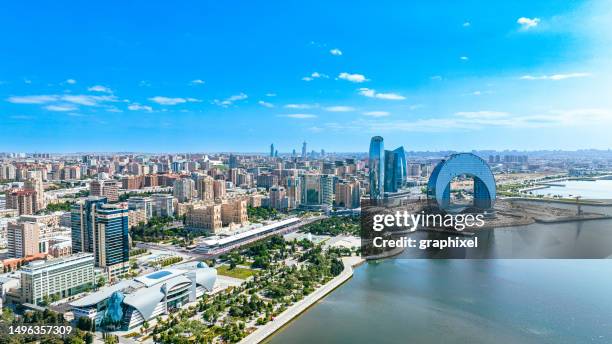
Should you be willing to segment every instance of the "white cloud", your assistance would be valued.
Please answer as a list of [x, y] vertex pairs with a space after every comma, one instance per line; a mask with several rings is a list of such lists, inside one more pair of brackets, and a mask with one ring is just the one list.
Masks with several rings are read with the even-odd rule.
[[88, 88], [88, 91], [96, 92], [111, 93], [112, 93], [112, 90], [110, 88], [100, 85], [95, 85], [93, 86]]
[[205, 83], [206, 82], [200, 79], [195, 79], [190, 82], [190, 84], [195, 85], [201, 85]]
[[194, 98], [173, 98], [161, 96], [157, 96], [155, 97], [149, 98], [149, 100], [158, 104], [163, 105], [172, 105], [181, 104], [189, 102], [201, 102], [201, 100]]
[[80, 95], [65, 95], [61, 96], [61, 100], [76, 104], [88, 106], [98, 106], [102, 102], [114, 102], [118, 99], [114, 96], [102, 96]]
[[470, 59], [466, 56], [462, 56], [461, 55], [460, 60], [465, 61], [469, 60]]
[[488, 119], [493, 118], [499, 118], [508, 117], [510, 114], [506, 112], [496, 111], [490, 111], [486, 110], [484, 111], [474, 111], [456, 112], [455, 115], [465, 118], [479, 119], [486, 118]]
[[430, 77], [431, 80], [435, 80], [437, 81], [442, 80], [442, 76], [438, 75], [435, 75]]
[[72, 111], [78, 110], [76, 109], [78, 108], [73, 105], [67, 104], [63, 104], [61, 105], [49, 105], [45, 107], [46, 110], [59, 112]]
[[52, 102], [57, 100], [59, 96], [53, 95], [33, 95], [31, 96], [13, 96], [8, 98], [7, 101], [11, 103], [20, 104], [40, 104]]
[[318, 104], [288, 104], [284, 106], [285, 108], [294, 109], [306, 109], [317, 108], [318, 106]]
[[330, 53], [331, 54], [335, 56], [341, 56], [343, 54], [341, 50], [340, 49], [334, 48], [329, 51]]
[[65, 82], [68, 84], [76, 84], [76, 80], [74, 79], [67, 79]]
[[80, 105], [91, 106], [96, 106], [103, 102], [117, 102], [117, 97], [110, 95], [101, 96], [83, 95], [33, 95], [29, 96], [13, 96], [8, 98], [6, 101], [17, 104], [44, 104], [62, 101]]
[[295, 113], [297, 114], [290, 114], [280, 115], [280, 117], [286, 117], [296, 119], [308, 119], [315, 118], [318, 116], [311, 114]]
[[541, 75], [537, 76], [531, 75], [525, 75], [520, 77], [520, 79], [525, 80], [555, 80], [555, 81], [567, 79], [572, 78], [578, 78], [591, 76], [591, 74], [589, 73], [578, 72], [578, 73], [557, 74], [549, 75]]
[[363, 115], [373, 117], [384, 117], [389, 116], [389, 112], [385, 111], [371, 111], [367, 112], [364, 112]]
[[325, 74], [317, 72], [313, 72], [310, 76], [303, 77], [302, 80], [307, 81], [311, 81], [318, 78], [325, 78], [325, 79], [329, 78], [329, 76]]
[[364, 75], [360, 74], [352, 74], [344, 72], [343, 72], [338, 75], [338, 79], [343, 79], [351, 82], [360, 83], [367, 81], [369, 81]]
[[243, 93], [239, 93], [241, 94], [233, 95], [223, 100], [218, 100], [216, 99], [212, 102], [218, 105], [223, 107], [227, 107], [233, 104], [234, 102], [247, 99], [249, 97], [245, 94]]
[[367, 97], [374, 98], [389, 100], [402, 100], [407, 99], [403, 96], [395, 93], [379, 93], [374, 90], [375, 89], [364, 88], [360, 88], [359, 90], [359, 94]]
[[278, 94], [274, 93], [270, 92], [271, 93], [266, 93], [266, 96], [269, 97], [274, 97]]
[[325, 107], [324, 110], [331, 112], [348, 112], [355, 111], [355, 108], [348, 106], [332, 106], [328, 107]]
[[137, 103], [133, 103], [135, 104], [130, 104], [128, 107], [129, 110], [136, 111], [145, 111], [150, 112], [153, 110], [152, 107], [144, 105], [141, 105]]
[[517, 20], [517, 24], [521, 25], [521, 29], [524, 30], [528, 30], [531, 28], [538, 26], [540, 22], [540, 18], [532, 18], [522, 17]]
[[259, 102], [258, 100], [258, 104], [265, 107], [270, 108], [274, 108], [274, 105], [271, 103], [260, 100]]
[[468, 21], [466, 21], [461, 25], [464, 27], [470, 27], [471, 25], [472, 24]]

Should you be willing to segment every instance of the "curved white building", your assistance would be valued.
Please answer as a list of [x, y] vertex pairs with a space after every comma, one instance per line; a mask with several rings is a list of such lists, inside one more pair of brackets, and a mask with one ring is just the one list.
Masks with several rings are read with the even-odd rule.
[[122, 281], [114, 285], [102, 288], [96, 292], [71, 303], [75, 318], [84, 317], [95, 319], [96, 326], [101, 326], [112, 329], [128, 330], [140, 325], [146, 320], [153, 319], [159, 315], [168, 314], [188, 303], [192, 302], [205, 293], [213, 290], [217, 275], [216, 269], [210, 268], [203, 262], [190, 262], [164, 269], [128, 280]]

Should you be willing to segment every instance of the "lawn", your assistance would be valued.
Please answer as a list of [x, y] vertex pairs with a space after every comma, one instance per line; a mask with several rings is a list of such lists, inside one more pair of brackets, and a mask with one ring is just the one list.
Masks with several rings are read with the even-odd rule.
[[245, 279], [255, 274], [255, 271], [251, 269], [239, 267], [236, 267], [230, 270], [228, 265], [222, 265], [220, 266], [215, 266], [219, 275], [227, 276], [240, 279]]

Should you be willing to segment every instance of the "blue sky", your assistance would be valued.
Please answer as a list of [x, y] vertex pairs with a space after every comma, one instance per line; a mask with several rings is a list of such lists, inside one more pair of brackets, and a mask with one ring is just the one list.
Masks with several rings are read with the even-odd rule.
[[606, 2], [552, 1], [449, 2], [365, 1], [342, 2], [250, 1], [112, 2], [2, 2], [0, 12], [0, 151], [118, 151], [173, 152], [220, 151], [265, 152], [273, 141], [281, 153], [298, 149], [305, 139], [311, 149], [342, 152], [367, 151], [370, 136], [382, 135], [389, 147], [403, 145], [407, 150], [536, 149], [611, 148], [612, 100], [609, 89], [612, 84], [612, 11]]

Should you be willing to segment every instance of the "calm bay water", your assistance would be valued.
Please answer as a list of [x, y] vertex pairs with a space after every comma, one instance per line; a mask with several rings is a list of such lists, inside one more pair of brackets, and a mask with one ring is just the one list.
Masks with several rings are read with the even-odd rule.
[[563, 197], [569, 197], [580, 196], [587, 199], [612, 199], [612, 180], [579, 181], [572, 180], [572, 181], [555, 182], [554, 184], [565, 185], [563, 186], [551, 186], [547, 188], [539, 189], [531, 191], [535, 195], [560, 195]]
[[[357, 268], [353, 278], [326, 297], [270, 339], [268, 343], [475, 343], [555, 343], [612, 343], [612, 259], [388, 259], [376, 262], [369, 262]], [[451, 257], [477, 258], [482, 255], [498, 257], [561, 258], [612, 258], [612, 219], [554, 224], [535, 224], [514, 228], [501, 228], [479, 234], [481, 251], [448, 251]], [[612, 208], [584, 207], [584, 210], [612, 215]], [[405, 252], [404, 257], [413, 255], [413, 252]]]

